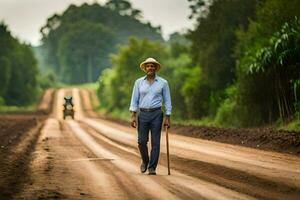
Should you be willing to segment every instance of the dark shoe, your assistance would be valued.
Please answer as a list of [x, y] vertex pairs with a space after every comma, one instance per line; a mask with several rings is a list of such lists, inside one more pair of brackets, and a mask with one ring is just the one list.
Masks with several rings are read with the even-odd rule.
[[156, 173], [155, 169], [149, 168], [148, 171], [149, 171], [149, 175], [156, 175]]
[[142, 163], [140, 167], [140, 169], [141, 173], [145, 173], [147, 170], [147, 165], [149, 164]]

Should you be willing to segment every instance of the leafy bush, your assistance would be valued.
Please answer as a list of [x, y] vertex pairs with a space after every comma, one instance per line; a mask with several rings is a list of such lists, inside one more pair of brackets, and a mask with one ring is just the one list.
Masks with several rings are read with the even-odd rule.
[[238, 110], [237, 103], [237, 89], [235, 85], [231, 85], [233, 86], [228, 87], [225, 92], [227, 97], [219, 107], [216, 114], [215, 119], [215, 123], [224, 126], [234, 126], [238, 127], [241, 126], [241, 122], [239, 118], [239, 115], [240, 111]]

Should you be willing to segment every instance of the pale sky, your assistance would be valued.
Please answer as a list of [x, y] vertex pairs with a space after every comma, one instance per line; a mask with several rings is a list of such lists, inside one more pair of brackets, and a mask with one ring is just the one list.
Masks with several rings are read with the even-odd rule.
[[[104, 4], [107, 0], [0, 0], [0, 21], [4, 21], [8, 26], [13, 35], [17, 37], [22, 41], [28, 42], [34, 45], [38, 44], [41, 37], [39, 31], [42, 26], [46, 23], [46, 19], [56, 13], [60, 14], [71, 4], [80, 5], [85, 2], [90, 3], [95, 2], [100, 2], [100, 4]], [[164, 38], [168, 38], [168, 35], [176, 31], [181, 31], [193, 27], [193, 22], [188, 19], [188, 15], [192, 12], [190, 12], [188, 0], [130, 0], [134, 8], [140, 9], [142, 11], [144, 19], [151, 22], [155, 26], [161, 25]]]

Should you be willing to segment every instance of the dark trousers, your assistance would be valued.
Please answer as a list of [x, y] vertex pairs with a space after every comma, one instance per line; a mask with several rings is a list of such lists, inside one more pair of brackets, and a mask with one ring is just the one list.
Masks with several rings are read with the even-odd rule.
[[[138, 116], [138, 143], [141, 156], [142, 160], [145, 164], [149, 164], [148, 167], [155, 170], [157, 166], [159, 157], [160, 149], [160, 144], [161, 132], [163, 117], [163, 113], [160, 109], [156, 111], [152, 112], [140, 112]], [[150, 161], [149, 158], [148, 149], [147, 145], [149, 138], [149, 130], [151, 133], [151, 148]]]

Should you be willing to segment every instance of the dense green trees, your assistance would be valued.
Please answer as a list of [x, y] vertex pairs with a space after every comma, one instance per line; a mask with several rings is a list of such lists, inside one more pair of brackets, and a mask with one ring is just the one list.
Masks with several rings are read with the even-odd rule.
[[37, 97], [39, 93], [38, 90], [39, 89], [37, 79], [38, 71], [35, 58], [32, 52], [31, 47], [25, 44], [21, 44], [17, 39], [13, 38], [8, 30], [7, 26], [2, 22], [0, 25], [0, 86], [0, 104], [15, 105], [26, 105], [32, 103]]
[[114, 46], [114, 41], [113, 32], [109, 29], [100, 24], [91, 23], [87, 21], [81, 21], [70, 26], [67, 31], [60, 40], [58, 51], [58, 57], [60, 61], [61, 65], [69, 67], [63, 67], [61, 72], [66, 75], [64, 81], [71, 83], [82, 82], [80, 83], [88, 82], [92, 82], [93, 78], [93, 74], [99, 73], [99, 69], [103, 69], [104, 67], [109, 65], [106, 58], [107, 54], [106, 52], [111, 52]]
[[253, 111], [246, 117], [246, 116], [241, 119], [249, 124], [255, 115], [256, 117], [256, 124], [263, 123], [261, 122], [269, 123], [278, 119], [285, 121], [291, 120], [299, 110], [299, 102], [298, 95], [299, 91], [300, 65], [300, 20], [296, 18], [288, 22], [284, 23], [281, 29], [270, 37], [268, 43], [267, 43], [256, 51], [255, 54], [251, 52], [242, 58], [242, 62], [240, 68], [240, 72], [238, 81], [239, 87], [240, 99], [237, 103], [244, 104], [244, 109]]
[[226, 0], [213, 1], [209, 4], [205, 4], [204, 1], [194, 1], [194, 10], [199, 7], [204, 7], [198, 11], [206, 9], [210, 11], [203, 15], [194, 16], [197, 17], [198, 25], [194, 30], [190, 31], [188, 36], [192, 42], [192, 54], [194, 62], [198, 64], [201, 68], [203, 78], [202, 83], [203, 87], [198, 87], [198, 91], [194, 91], [202, 94], [202, 99], [210, 104], [202, 104], [203, 108], [200, 103], [198, 110], [207, 110], [207, 112], [200, 112], [204, 115], [209, 114], [214, 116], [219, 103], [222, 98], [224, 98], [224, 90], [228, 85], [232, 84], [235, 78], [235, 59], [233, 56], [234, 49], [237, 39], [235, 33], [236, 29], [240, 27], [242, 28], [246, 28], [249, 22], [249, 18], [253, 17], [255, 9], [255, 0], [244, 1], [240, 0], [234, 0], [224, 1]]
[[[163, 44], [142, 41], [137, 39], [132, 39], [128, 45], [120, 48], [118, 52], [114, 55], [112, 69], [106, 70], [100, 78], [100, 85], [99, 94], [104, 106], [108, 106], [110, 111], [128, 111], [131, 92], [134, 80], [143, 74], [137, 66], [144, 59], [150, 56], [157, 57], [163, 66], [159, 74], [169, 81], [174, 108], [173, 117], [179, 119], [204, 119], [219, 125], [232, 126], [254, 126], [274, 123], [278, 121], [288, 121], [300, 116], [299, 96], [300, 88], [300, 79], [299, 62], [300, 58], [299, 45], [299, 14], [300, 0], [292, 0], [287, 2], [279, 0], [251, 0], [247, 1], [239, 0], [190, 0], [192, 12], [191, 16], [197, 23], [196, 27], [188, 32], [187, 36], [189, 42], [179, 34], [174, 34], [167, 43]], [[113, 92], [116, 88], [120, 88]]]
[[[236, 34], [238, 40], [234, 48], [234, 57], [236, 61], [235, 72], [236, 80], [233, 85], [229, 87], [234, 88], [224, 101], [218, 110], [218, 122], [221, 124], [228, 124], [238, 126], [249, 126], [273, 123], [277, 121], [290, 121], [295, 115], [295, 106], [297, 102], [293, 97], [293, 88], [297, 88], [293, 82], [299, 78], [299, 72], [297, 68], [299, 61], [299, 54], [297, 50], [299, 43], [296, 38], [299, 23], [293, 21], [300, 14], [299, 9], [300, 1], [296, 0], [285, 2], [278, 0], [265, 0], [263, 1], [258, 1], [255, 11], [255, 18], [251, 20], [248, 28], [241, 28], [237, 29]], [[230, 119], [227, 123], [225, 118]]]
[[108, 1], [104, 6], [97, 4], [88, 5], [87, 3], [80, 6], [71, 5], [62, 15], [54, 15], [48, 19], [46, 25], [42, 27], [41, 31], [43, 35], [43, 45], [41, 50], [46, 52], [46, 64], [57, 74], [60, 81], [68, 83], [81, 83], [91, 81], [97, 79], [102, 70], [110, 66], [109, 54], [116, 51], [116, 44], [126, 44], [131, 35], [141, 38], [147, 38], [154, 40], [162, 41], [162, 39], [159, 28], [152, 27], [151, 24], [145, 24], [140, 21], [141, 15], [140, 11], [133, 8], [129, 2], [122, 0]]
[[169, 81], [174, 109], [174, 116], [178, 118], [194, 116], [198, 116], [198, 113], [194, 113], [194, 107], [198, 102], [191, 102], [195, 99], [189, 98], [194, 95], [194, 90], [198, 82], [199, 67], [194, 67], [190, 57], [188, 54], [188, 46], [186, 46], [186, 40], [178, 34], [174, 34], [169, 41], [168, 46], [164, 44], [147, 40], [148, 39], [140, 40], [131, 37], [128, 44], [119, 48], [119, 50], [117, 54], [112, 55], [112, 68], [105, 70], [99, 78], [99, 86], [98, 94], [103, 106], [110, 112], [123, 113], [128, 114], [128, 107], [130, 102], [132, 89], [135, 80], [140, 77], [146, 74], [139, 68], [139, 64], [148, 57], [153, 57], [163, 64], [161, 70], [157, 73]]
[[105, 70], [99, 80], [100, 85], [99, 90], [99, 96], [103, 105], [103, 106], [107, 107], [109, 111], [118, 110], [126, 110], [130, 102], [131, 91], [135, 80], [145, 74], [140, 70], [139, 65], [145, 58], [150, 55], [158, 59], [163, 59], [166, 54], [164, 47], [160, 43], [156, 42], [150, 42], [147, 38], [140, 41], [132, 37], [129, 41], [128, 45], [119, 48], [118, 54], [112, 55], [112, 68]]

